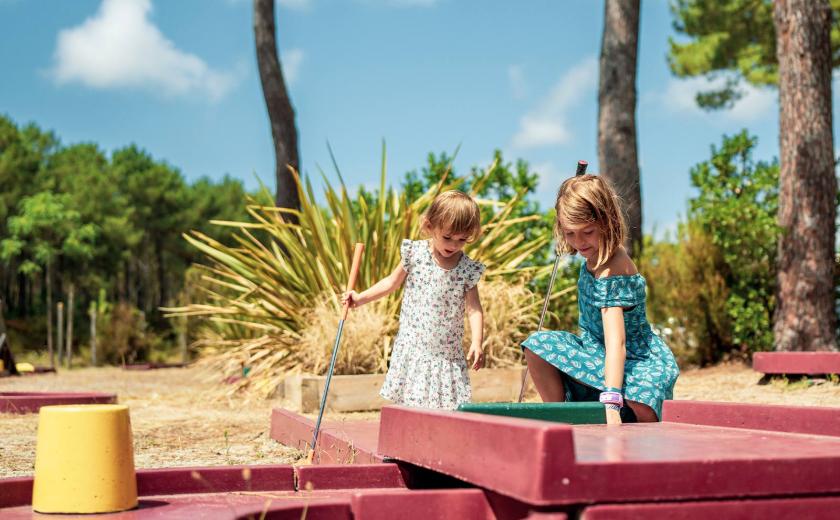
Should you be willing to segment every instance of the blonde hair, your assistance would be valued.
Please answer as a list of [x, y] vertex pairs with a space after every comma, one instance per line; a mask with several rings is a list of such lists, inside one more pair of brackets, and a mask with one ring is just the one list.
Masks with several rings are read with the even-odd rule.
[[430, 235], [434, 229], [454, 234], [468, 235], [468, 242], [474, 241], [481, 234], [480, 211], [478, 205], [473, 199], [464, 193], [456, 190], [450, 190], [437, 195], [430, 206], [422, 216], [421, 225], [421, 230], [424, 234]]
[[620, 199], [610, 184], [600, 176], [592, 175], [581, 175], [570, 178], [563, 182], [558, 192], [555, 208], [557, 213], [554, 229], [558, 252], [564, 254], [572, 254], [575, 250], [566, 242], [561, 225], [561, 218], [569, 224], [578, 225], [596, 223], [599, 229], [599, 247], [597, 264], [592, 268], [602, 266], [613, 254], [620, 245], [624, 243], [626, 234], [626, 224], [621, 209]]

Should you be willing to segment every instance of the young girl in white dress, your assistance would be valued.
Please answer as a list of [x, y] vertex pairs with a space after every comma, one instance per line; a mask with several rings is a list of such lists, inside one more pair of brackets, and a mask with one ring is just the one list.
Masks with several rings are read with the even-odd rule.
[[405, 282], [406, 286], [401, 306], [399, 331], [394, 342], [389, 368], [380, 395], [398, 404], [422, 408], [452, 409], [471, 400], [470, 383], [462, 344], [465, 313], [470, 324], [471, 344], [467, 357], [473, 369], [477, 370], [484, 366], [483, 337], [483, 314], [477, 284], [486, 267], [463, 253], [464, 246], [480, 235], [480, 215], [478, 206], [472, 198], [459, 191], [448, 191], [438, 195], [422, 218], [421, 231], [429, 239], [417, 241], [404, 240], [401, 245], [401, 262], [392, 273], [361, 293], [351, 291], [343, 294], [342, 301], [355, 308], [394, 292]]

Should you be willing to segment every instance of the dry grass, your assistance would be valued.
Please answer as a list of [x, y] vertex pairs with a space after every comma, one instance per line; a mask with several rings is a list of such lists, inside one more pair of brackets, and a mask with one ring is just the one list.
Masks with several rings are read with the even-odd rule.
[[[126, 371], [116, 368], [90, 368], [52, 374], [0, 379], [0, 391], [87, 391], [116, 393], [120, 403], [129, 405], [133, 430], [136, 468], [183, 466], [243, 464], [282, 464], [295, 462], [301, 455], [298, 450], [285, 447], [269, 438], [269, 411], [277, 402], [233, 399], [219, 400], [217, 391], [204, 374], [195, 369], [169, 369], [145, 371]], [[0, 477], [28, 475], [33, 473], [37, 422], [37, 414], [16, 415], [0, 413]]]
[[[45, 375], [0, 379], [0, 391], [96, 391], [117, 393], [120, 402], [130, 406], [135, 448], [135, 464], [139, 468], [206, 465], [249, 464], [284, 464], [298, 461], [303, 453], [279, 444], [268, 437], [270, 409], [281, 404], [277, 401], [224, 397], [220, 398], [220, 385], [208, 381], [206, 374], [194, 368], [145, 371], [125, 371], [115, 368], [92, 368]], [[758, 385], [761, 376], [742, 364], [725, 364], [710, 368], [684, 371], [677, 383], [675, 398], [684, 399], [791, 405], [840, 406], [840, 385], [833, 382], [775, 381], [767, 385]], [[28, 475], [33, 473], [37, 414], [0, 416], [0, 477]], [[328, 414], [327, 418], [346, 420], [377, 417], [377, 413], [358, 414]]]
[[[333, 295], [322, 295], [311, 309], [303, 311], [307, 325], [294, 335], [290, 333], [279, 337], [268, 335], [246, 341], [218, 339], [205, 349], [199, 364], [212, 373], [227, 376], [240, 375], [244, 366], [250, 367], [250, 376], [224, 389], [228, 396], [270, 397], [288, 373], [300, 373], [324, 375], [328, 369], [340, 317], [340, 310]], [[539, 301], [522, 280], [512, 281], [497, 278], [481, 283], [482, 302], [485, 318], [485, 346], [487, 368], [516, 366], [523, 361], [519, 345], [529, 332], [536, 329]], [[398, 329], [398, 318], [388, 306], [374, 303], [351, 310], [345, 323], [334, 373], [338, 375], [385, 373], [390, 350]], [[470, 333], [466, 324], [464, 346], [466, 350], [470, 343]]]
[[675, 399], [791, 405], [798, 406], [829, 406], [840, 407], [840, 384], [825, 380], [816, 380], [786, 381], [782, 379], [774, 380], [766, 385], [758, 385], [762, 375], [753, 371], [746, 365], [739, 363], [729, 363], [703, 369], [684, 370], [678, 379], [675, 390]]

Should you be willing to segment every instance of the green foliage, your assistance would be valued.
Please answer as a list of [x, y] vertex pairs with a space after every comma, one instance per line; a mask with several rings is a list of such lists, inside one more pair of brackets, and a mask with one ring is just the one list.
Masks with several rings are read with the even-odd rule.
[[638, 266], [647, 279], [648, 314], [653, 327], [672, 349], [680, 364], [706, 365], [720, 360], [723, 354], [731, 350], [731, 326], [726, 307], [729, 291], [724, 280], [717, 270], [722, 262], [718, 248], [713, 244], [711, 239], [695, 221], [689, 221], [679, 225], [674, 243], [668, 240], [654, 242], [648, 236]]
[[[72, 283], [76, 288], [75, 336], [82, 342], [88, 341], [85, 310], [103, 289], [110, 301], [123, 301], [145, 313], [151, 330], [173, 335], [157, 307], [171, 303], [183, 284], [185, 270], [197, 257], [197, 252], [182, 241], [181, 234], [195, 228], [216, 237], [219, 232], [208, 222], [213, 219], [233, 220], [245, 217], [243, 203], [246, 194], [240, 182], [226, 177], [218, 183], [202, 178], [190, 186], [176, 168], [153, 157], [134, 144], [115, 151], [110, 157], [93, 143], [62, 145], [55, 134], [43, 131], [34, 124], [19, 127], [10, 118], [0, 115], [0, 259], [0, 293], [5, 297], [9, 317], [21, 321], [41, 321], [46, 319], [45, 286], [53, 284], [53, 303], [66, 299], [65, 290]], [[25, 347], [43, 348], [44, 335], [25, 336]], [[46, 274], [48, 262], [54, 273], [48, 281]]]
[[651, 294], [651, 313], [653, 320], [679, 335], [675, 340], [686, 359], [702, 364], [712, 363], [731, 353], [743, 355], [773, 348], [772, 319], [775, 306], [775, 266], [777, 242], [780, 231], [776, 223], [778, 203], [778, 164], [752, 161], [752, 152], [757, 140], [744, 131], [734, 136], [724, 136], [721, 148], [712, 147], [712, 158], [699, 164], [691, 169], [692, 184], [700, 193], [690, 201], [688, 221], [680, 225], [676, 243], [652, 244], [643, 264], [649, 278]]
[[780, 230], [777, 224], [779, 168], [777, 163], [754, 162], [751, 155], [757, 139], [743, 132], [731, 137], [725, 136], [720, 149], [712, 148], [712, 160], [695, 166], [691, 171], [692, 184], [700, 190], [700, 195], [691, 201], [689, 218], [695, 219], [712, 238], [721, 255], [722, 261], [718, 271], [723, 277], [730, 292], [726, 307], [732, 326], [732, 342], [742, 351], [770, 350], [773, 344], [772, 319], [774, 309], [775, 271], [777, 244]]
[[[776, 37], [773, 19], [773, 0], [671, 0], [671, 10], [674, 17], [673, 27], [677, 33], [688, 37], [688, 42], [669, 38], [668, 62], [672, 72], [679, 77], [707, 76], [713, 78], [722, 74], [728, 76], [725, 84], [720, 90], [699, 93], [697, 97], [698, 106], [710, 109], [729, 108], [744, 94], [738, 87], [741, 81], [757, 86], [772, 86], [778, 83], [778, 67], [776, 53]], [[840, 0], [831, 0], [833, 22], [831, 32], [832, 68], [840, 64]]]
[[23, 199], [20, 203], [20, 213], [10, 219], [8, 225], [9, 237], [0, 242], [0, 258], [9, 261], [16, 257], [23, 257], [18, 270], [29, 275], [37, 273], [59, 259], [82, 262], [91, 259], [93, 252], [93, 244], [96, 238], [95, 225], [82, 223], [78, 212], [67, 207], [67, 197], [63, 195], [55, 195], [49, 192], [42, 192]]
[[98, 355], [100, 359], [109, 364], [129, 364], [149, 360], [150, 354], [156, 342], [156, 335], [148, 329], [148, 325], [142, 312], [136, 308], [124, 302], [119, 302], [113, 305], [104, 306], [97, 319], [97, 346], [99, 351]]

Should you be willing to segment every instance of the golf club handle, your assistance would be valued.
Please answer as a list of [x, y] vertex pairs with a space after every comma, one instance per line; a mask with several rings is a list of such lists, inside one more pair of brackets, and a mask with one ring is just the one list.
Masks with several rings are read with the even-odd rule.
[[[363, 243], [356, 243], [355, 246], [350, 272], [346, 289], [348, 292], [353, 290], [355, 285], [365, 247]], [[344, 305], [342, 317], [342, 322], [347, 316], [350, 308], [349, 303]]]
[[588, 166], [588, 162], [583, 160], [579, 160], [577, 164], [575, 175], [576, 176], [584, 175]]

